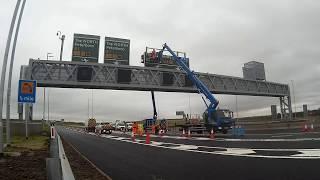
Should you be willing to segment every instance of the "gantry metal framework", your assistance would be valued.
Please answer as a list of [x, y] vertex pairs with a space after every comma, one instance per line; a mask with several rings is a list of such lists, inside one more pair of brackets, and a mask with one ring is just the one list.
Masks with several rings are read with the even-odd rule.
[[[97, 89], [133, 90], [146, 91], [183, 92], [198, 93], [197, 89], [188, 83], [186, 74], [182, 71], [174, 69], [168, 69], [133, 66], [95, 63], [60, 61], [54, 61], [36, 60], [30, 59], [24, 78], [32, 80], [37, 80], [37, 87], [44, 87], [76, 88]], [[273, 83], [275, 82], [247, 80], [242, 78], [229, 76], [204, 73], [196, 73], [201, 81], [215, 94], [247, 95], [254, 96], [258, 96], [279, 97], [282, 117], [291, 119], [292, 115], [290, 95], [290, 90], [288, 84]], [[84, 82], [78, 80], [78, 69], [86, 67], [92, 70], [92, 78], [89, 80]], [[129, 72], [130, 80], [126, 82], [119, 82], [119, 72], [124, 70]], [[171, 78], [171, 83], [165, 83], [164, 76], [170, 74]]]

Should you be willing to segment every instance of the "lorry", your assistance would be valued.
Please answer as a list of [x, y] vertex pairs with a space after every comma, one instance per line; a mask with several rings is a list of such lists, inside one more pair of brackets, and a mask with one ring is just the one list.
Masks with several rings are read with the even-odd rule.
[[[186, 132], [190, 130], [191, 133], [195, 133], [202, 134], [206, 132], [207, 130], [206, 125], [204, 119], [207, 119], [207, 117], [203, 117], [202, 119], [198, 118], [190, 118], [184, 114], [183, 115], [183, 119], [185, 122], [184, 124], [180, 125], [179, 126], [181, 131], [183, 130], [187, 131]], [[228, 130], [233, 128], [232, 127], [234, 126], [233, 113], [231, 110], [227, 109], [219, 109], [219, 107], [216, 111], [218, 115], [221, 119], [223, 122], [221, 127], [217, 127], [213, 129], [211, 129], [215, 132], [220, 131], [224, 134], [228, 133]], [[206, 116], [205, 112], [202, 116]]]
[[86, 121], [85, 126], [86, 124], [85, 131], [90, 132], [95, 132], [96, 126], [97, 125], [96, 120], [95, 118], [90, 118]]
[[113, 129], [113, 128], [111, 124], [107, 122], [108, 123], [101, 123], [96, 126], [96, 131], [94, 132], [101, 134], [111, 134]]
[[235, 121], [232, 117], [222, 115], [221, 110], [217, 110], [219, 102], [213, 95], [208, 88], [187, 65], [188, 58], [184, 57], [180, 57], [165, 43], [160, 51], [156, 53], [157, 57], [156, 60], [161, 61], [164, 51], [169, 52], [174, 60], [178, 66], [178, 68], [186, 73], [188, 79], [192, 81], [193, 85], [197, 88], [199, 94], [204, 95], [202, 98], [207, 108], [203, 114], [203, 123], [199, 123], [199, 127], [189, 126], [185, 126], [183, 130], [191, 131], [192, 129], [199, 128], [203, 131], [207, 131], [207, 132], [211, 133], [211, 131], [218, 132], [227, 133], [229, 129], [231, 129]]
[[116, 119], [115, 123], [112, 124], [113, 130], [122, 131], [126, 131], [132, 129], [132, 124], [134, 123], [131, 123], [131, 127], [129, 122], [128, 122], [117, 120]]
[[131, 122], [127, 122], [126, 125], [127, 125], [127, 129], [128, 131], [132, 131], [133, 125], [133, 123]]

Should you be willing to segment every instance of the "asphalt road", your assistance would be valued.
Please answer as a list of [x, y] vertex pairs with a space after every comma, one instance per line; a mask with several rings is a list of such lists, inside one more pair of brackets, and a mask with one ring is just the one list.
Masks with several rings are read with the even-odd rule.
[[[152, 138], [151, 140], [158, 142], [158, 146], [143, 145], [143, 139], [137, 139], [138, 143], [132, 143], [129, 138], [125, 139], [125, 137], [119, 138], [111, 136], [100, 137], [79, 132], [59, 127], [58, 132], [64, 139], [70, 143], [99, 168], [107, 174], [113, 179], [159, 179], [163, 180], [172, 179], [235, 179], [239, 180], [262, 179], [320, 179], [320, 173], [319, 169], [320, 159], [294, 159], [291, 155], [297, 154], [296, 150], [290, 152], [288, 148], [304, 149], [309, 148], [319, 148], [320, 141], [273, 142], [263, 142], [247, 141], [243, 142], [215, 141], [196, 141], [180, 139]], [[255, 154], [251, 157], [250, 150], [233, 151], [232, 155], [228, 155], [229, 149], [223, 149], [223, 147], [260, 148], [264, 148], [269, 150], [255, 150]], [[270, 151], [269, 148], [287, 148], [287, 151]], [[186, 145], [180, 146], [176, 144], [184, 144]], [[197, 148], [197, 150], [192, 150], [192, 148]], [[239, 156], [233, 155], [239, 153]]]

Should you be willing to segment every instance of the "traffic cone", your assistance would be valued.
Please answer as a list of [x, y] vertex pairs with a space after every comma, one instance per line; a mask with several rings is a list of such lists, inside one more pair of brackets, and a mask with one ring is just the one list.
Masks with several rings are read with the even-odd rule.
[[135, 141], [135, 135], [133, 131], [132, 130], [131, 138], [134, 143]]
[[159, 132], [160, 134], [161, 139], [163, 136], [163, 130], [160, 130]]
[[150, 135], [148, 131], [146, 134], [146, 139], [145, 144], [150, 144]]
[[152, 129], [152, 133], [155, 134], [155, 126], [153, 124]]
[[182, 135], [183, 136], [185, 136], [185, 130], [183, 128]]
[[307, 123], [306, 125], [305, 123], [303, 130], [301, 131], [305, 132], [308, 131]]
[[314, 129], [314, 127], [313, 122], [310, 126], [310, 131], [313, 131]]
[[190, 139], [191, 135], [191, 132], [189, 128], [188, 132], [188, 136]]
[[210, 136], [211, 139], [215, 139], [215, 135], [213, 129], [211, 129]]

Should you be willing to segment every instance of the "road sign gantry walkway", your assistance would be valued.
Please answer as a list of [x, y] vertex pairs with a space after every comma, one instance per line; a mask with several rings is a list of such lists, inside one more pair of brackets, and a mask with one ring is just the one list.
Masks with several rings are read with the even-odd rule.
[[[63, 61], [56, 61], [36, 60], [30, 59], [28, 66], [22, 66], [27, 69], [25, 71], [25, 79], [36, 80], [38, 87], [80, 88], [93, 89], [104, 89], [127, 90], [149, 91], [178, 92], [184, 92], [197, 93], [197, 90], [188, 79], [185, 73], [181, 70], [133, 66], [95, 63], [90, 63]], [[197, 73], [199, 78], [213, 93], [218, 94], [245, 95], [255, 96], [280, 97], [281, 112], [286, 118], [290, 118], [292, 114], [291, 106], [290, 91], [288, 84], [282, 84], [273, 82], [249, 80], [238, 77], [204, 73]]]

